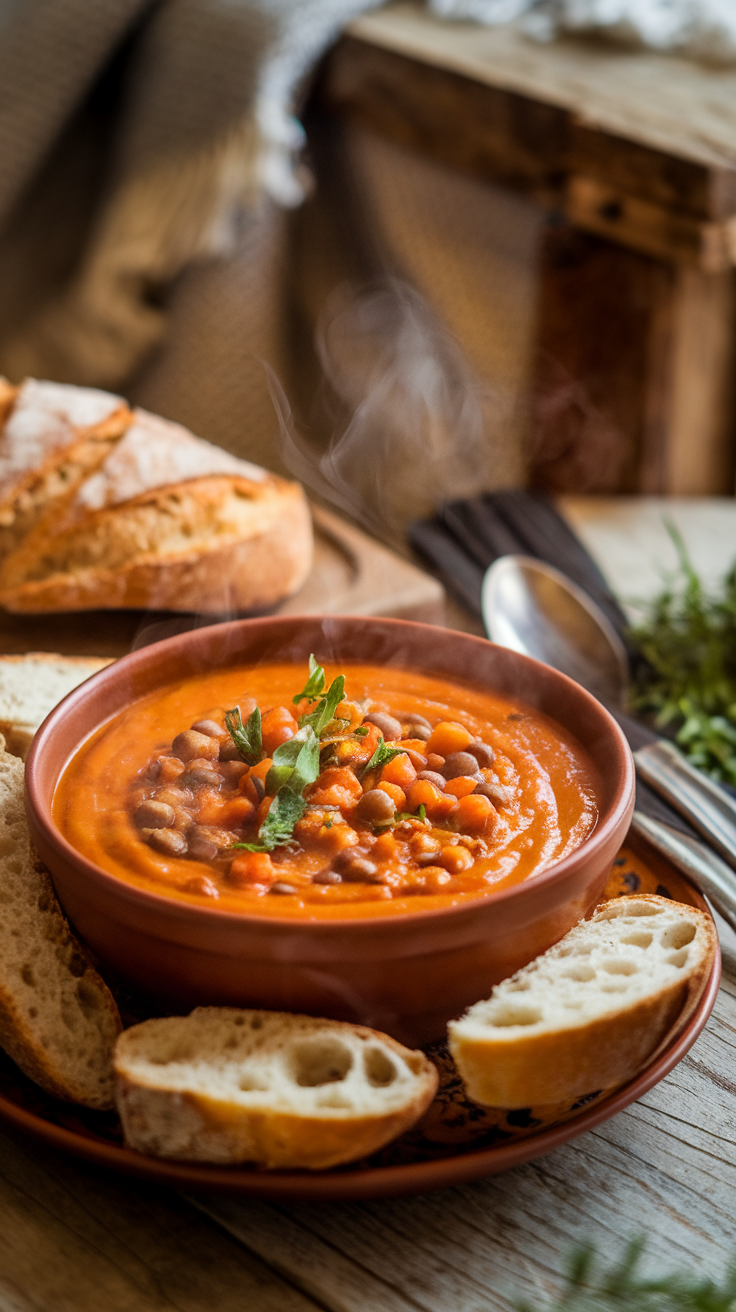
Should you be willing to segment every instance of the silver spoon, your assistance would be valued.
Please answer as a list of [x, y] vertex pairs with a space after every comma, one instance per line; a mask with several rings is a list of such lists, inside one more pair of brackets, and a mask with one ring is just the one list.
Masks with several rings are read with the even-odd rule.
[[481, 604], [486, 630], [492, 641], [523, 654], [532, 656], [568, 675], [602, 701], [619, 707], [625, 705], [628, 682], [628, 661], [624, 645], [606, 616], [585, 592], [554, 567], [530, 557], [508, 554], [500, 558], [487, 569], [483, 582]]
[[[486, 630], [491, 640], [550, 665], [573, 678], [604, 703], [619, 708], [625, 705], [628, 682], [628, 661], [623, 643], [603, 612], [586, 593], [554, 567], [530, 557], [511, 555], [499, 558], [487, 571], [482, 586], [482, 610]], [[732, 867], [736, 868], [736, 804], [704, 775], [693, 768], [670, 742], [659, 742], [633, 752], [637, 773], [688, 819]], [[683, 845], [675, 831], [636, 813], [635, 824], [643, 833], [646, 825], [658, 825], [658, 846], [693, 879], [692, 839], [686, 866]], [[719, 888], [724, 886], [722, 863], [717, 860]], [[736, 925], [736, 881], [732, 922]], [[710, 891], [704, 878], [703, 891]]]

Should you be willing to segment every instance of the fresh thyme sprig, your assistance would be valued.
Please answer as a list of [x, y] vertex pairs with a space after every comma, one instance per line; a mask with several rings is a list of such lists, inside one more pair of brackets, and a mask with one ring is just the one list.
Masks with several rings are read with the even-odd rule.
[[672, 1274], [657, 1278], [646, 1278], [639, 1270], [644, 1241], [636, 1239], [629, 1244], [622, 1259], [606, 1270], [601, 1269], [593, 1248], [588, 1246], [575, 1252], [568, 1263], [565, 1278], [565, 1287], [559, 1299], [543, 1305], [537, 1300], [532, 1304], [526, 1301], [514, 1304], [518, 1312], [733, 1312], [736, 1308], [736, 1264], [729, 1267], [722, 1280], [700, 1279], [684, 1274]]
[[668, 580], [661, 594], [645, 608], [641, 622], [632, 629], [632, 637], [643, 658], [635, 672], [631, 709], [650, 716], [657, 727], [675, 729], [677, 742], [690, 761], [717, 780], [736, 785], [736, 564], [725, 577], [720, 595], [709, 595], [695, 571], [678, 530], [669, 522], [667, 528], [678, 552], [679, 568]]

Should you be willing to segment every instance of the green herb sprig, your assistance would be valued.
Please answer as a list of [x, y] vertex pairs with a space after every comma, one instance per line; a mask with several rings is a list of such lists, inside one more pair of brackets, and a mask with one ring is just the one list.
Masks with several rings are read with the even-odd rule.
[[405, 748], [396, 748], [388, 746], [381, 735], [374, 753], [361, 772], [361, 777], [367, 775], [371, 770], [376, 769], [391, 761], [397, 756], [405, 752]]
[[344, 676], [340, 675], [333, 680], [326, 694], [319, 702], [315, 710], [311, 713], [300, 718], [300, 727], [311, 725], [317, 737], [321, 736], [334, 718], [337, 707], [344, 698], [345, 680]]
[[564, 1290], [558, 1300], [541, 1304], [538, 1299], [532, 1304], [526, 1301], [514, 1303], [517, 1312], [733, 1312], [736, 1307], [736, 1265], [732, 1265], [721, 1280], [695, 1278], [686, 1274], [671, 1274], [656, 1278], [646, 1278], [640, 1270], [643, 1241], [634, 1239], [628, 1246], [622, 1258], [607, 1270], [601, 1270], [592, 1246], [584, 1247], [573, 1254], [567, 1265]]
[[260, 709], [256, 707], [244, 725], [242, 719], [240, 708], [236, 706], [225, 714], [225, 724], [228, 731], [239, 752], [248, 763], [252, 765], [260, 761], [263, 749], [262, 740], [261, 717]]
[[676, 741], [692, 764], [719, 780], [736, 786], [736, 565], [732, 568], [724, 580], [720, 596], [708, 595], [693, 567], [681, 537], [674, 524], [666, 524], [678, 554], [679, 566], [655, 601], [643, 609], [643, 618], [630, 633], [643, 658], [634, 672], [632, 710], [650, 716], [657, 727], [675, 729]]
[[[345, 678], [341, 675], [336, 677], [314, 711], [301, 717], [298, 733], [275, 749], [265, 781], [265, 793], [274, 795], [268, 811], [259, 829], [257, 842], [233, 844], [230, 850], [269, 852], [292, 841], [294, 827], [304, 814], [307, 804], [303, 794], [307, 786], [316, 781], [320, 771], [320, 737], [334, 718], [337, 707], [344, 698]], [[260, 710], [256, 709], [243, 727], [239, 709], [235, 709], [226, 715], [226, 725], [241, 754], [252, 764], [260, 760], [263, 752]], [[324, 689], [325, 673], [312, 654], [309, 660], [309, 677], [303, 691], [293, 698], [294, 705], [304, 698], [315, 702]]]
[[319, 665], [313, 653], [309, 656], [309, 676], [304, 689], [293, 697], [293, 704], [297, 704], [302, 700], [315, 701], [321, 696], [325, 685], [325, 672], [323, 667]]

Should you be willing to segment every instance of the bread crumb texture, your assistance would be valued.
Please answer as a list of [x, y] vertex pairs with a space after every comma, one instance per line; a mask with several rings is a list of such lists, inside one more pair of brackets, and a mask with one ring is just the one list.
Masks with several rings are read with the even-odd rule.
[[651, 1057], [691, 1001], [702, 993], [718, 949], [712, 918], [696, 908], [656, 896], [620, 897], [601, 906], [591, 919], [580, 923], [552, 948], [509, 979], [496, 986], [487, 1000], [477, 1003], [449, 1027], [450, 1048], [471, 1097], [487, 1106], [514, 1107], [556, 1101], [620, 1084], [633, 1077]]
[[422, 1052], [409, 1050], [387, 1036], [361, 1026], [283, 1013], [225, 1008], [199, 1008], [187, 1017], [147, 1021], [124, 1032], [115, 1049], [116, 1099], [128, 1145], [143, 1152], [181, 1160], [316, 1169], [358, 1159], [379, 1148], [413, 1124], [431, 1102], [437, 1087], [437, 1071]]
[[103, 658], [66, 657], [53, 653], [29, 653], [22, 656], [0, 656], [0, 733], [5, 736], [7, 749], [12, 754], [25, 758], [35, 732], [52, 709], [70, 692], [82, 682], [110, 662]]
[[27, 1075], [54, 1096], [95, 1108], [107, 1108], [113, 1103], [112, 1050], [121, 1026], [115, 1001], [81, 945], [72, 934], [59, 905], [48, 873], [31, 848], [24, 808], [24, 765], [19, 759], [4, 752], [0, 756], [0, 1044]]

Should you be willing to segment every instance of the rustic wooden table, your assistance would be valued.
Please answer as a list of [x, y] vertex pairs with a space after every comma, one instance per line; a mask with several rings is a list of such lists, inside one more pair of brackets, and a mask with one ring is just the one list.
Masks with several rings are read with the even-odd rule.
[[[723, 986], [706, 1030], [683, 1062], [642, 1100], [602, 1126], [540, 1160], [484, 1182], [413, 1198], [371, 1203], [279, 1205], [180, 1195], [96, 1170], [0, 1128], [0, 1312], [211, 1312], [307, 1312], [308, 1308], [344, 1312], [510, 1312], [523, 1296], [541, 1311], [546, 1295], [555, 1292], [566, 1257], [583, 1241], [593, 1241], [604, 1257], [617, 1258], [630, 1236], [646, 1236], [648, 1268], [659, 1273], [684, 1268], [715, 1276], [736, 1253], [736, 936], [721, 924], [724, 959]], [[695, 553], [706, 550], [711, 511], [701, 506], [698, 534], [689, 522], [695, 507], [679, 507], [681, 525]], [[577, 526], [593, 522], [590, 501], [567, 506]], [[610, 543], [588, 530], [589, 546], [610, 559]]]
[[177, 1195], [95, 1170], [0, 1130], [0, 1312], [211, 1312], [418, 1312], [510, 1312], [523, 1296], [541, 1311], [545, 1295], [556, 1290], [565, 1256], [582, 1241], [593, 1241], [604, 1256], [617, 1257], [632, 1234], [647, 1236], [647, 1266], [660, 1273], [678, 1267], [718, 1275], [733, 1256], [736, 1190], [736, 939], [727, 939], [722, 992], [706, 1030], [683, 1062], [641, 1101], [602, 1126], [540, 1160], [484, 1182], [413, 1198], [371, 1203], [279, 1205]]

